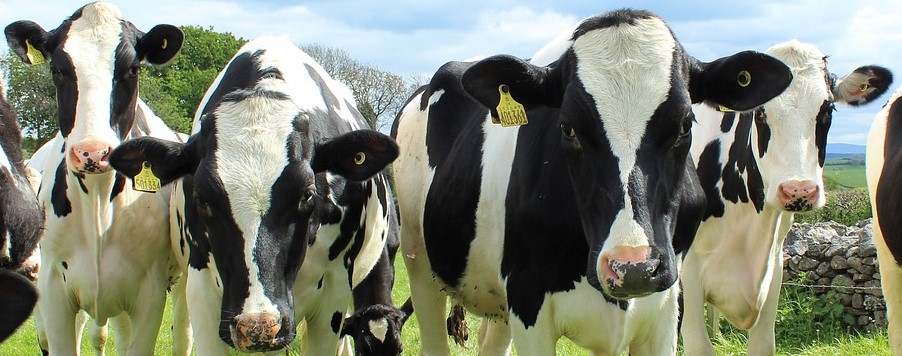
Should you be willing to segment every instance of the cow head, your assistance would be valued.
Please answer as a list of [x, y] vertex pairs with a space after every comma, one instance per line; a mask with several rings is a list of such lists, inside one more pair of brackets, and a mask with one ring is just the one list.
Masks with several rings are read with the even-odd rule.
[[202, 128], [184, 144], [145, 137], [127, 141], [113, 152], [110, 160], [113, 167], [127, 176], [134, 177], [146, 162], [163, 185], [184, 175], [185, 219], [193, 239], [202, 239], [209, 248], [222, 281], [222, 297], [220, 335], [224, 341], [243, 351], [275, 350], [287, 346], [295, 337], [292, 290], [296, 275], [305, 255], [307, 246], [324, 220], [341, 219], [342, 211], [328, 185], [336, 180], [363, 181], [380, 171], [398, 155], [397, 145], [387, 136], [372, 130], [358, 130], [317, 142], [311, 128], [313, 120], [283, 95], [265, 90], [238, 93], [219, 104], [218, 108], [202, 120]]
[[885, 68], [877, 66], [862, 66], [836, 81], [826, 66], [826, 56], [813, 45], [790, 41], [770, 47], [766, 53], [782, 61], [793, 71], [793, 81], [783, 93], [765, 104], [754, 113], [755, 123], [751, 138], [751, 146], [762, 177], [765, 204], [789, 211], [806, 211], [822, 206], [825, 202], [822, 174], [825, 159], [827, 136], [831, 123], [835, 103], [857, 106], [871, 102], [887, 91], [892, 81], [892, 73]]
[[362, 309], [345, 319], [341, 332], [342, 336], [349, 335], [353, 337], [355, 345], [355, 355], [361, 356], [378, 355], [386, 356], [393, 355], [402, 355], [403, 345], [401, 337], [401, 331], [411, 312], [396, 308], [390, 305], [382, 304], [375, 304]]
[[138, 74], [142, 60], [156, 65], [168, 63], [181, 48], [184, 37], [179, 29], [170, 25], [158, 25], [146, 33], [139, 30], [130, 22], [124, 20], [119, 10], [112, 4], [97, 2], [82, 7], [55, 29], [48, 32], [32, 21], [18, 21], [7, 26], [5, 32], [9, 46], [24, 63], [35, 64], [48, 60], [57, 93], [60, 132], [65, 139], [66, 163], [71, 170], [80, 174], [96, 174], [110, 171], [108, 159], [112, 149], [129, 136], [134, 124], [138, 102]]
[[509, 56], [490, 57], [475, 64], [463, 74], [462, 83], [470, 95], [497, 114], [495, 108], [499, 101], [499, 87], [504, 85], [514, 99], [528, 108], [540, 106], [559, 108], [559, 132], [563, 153], [566, 157], [580, 220], [590, 251], [587, 275], [589, 283], [613, 298], [628, 298], [642, 296], [669, 288], [678, 278], [678, 254], [687, 249], [701, 218], [704, 207], [704, 199], [688, 153], [691, 140], [690, 129], [694, 120], [691, 103], [704, 101], [740, 110], [752, 109], [782, 92], [791, 80], [789, 70], [779, 61], [757, 52], [743, 52], [708, 63], [702, 63], [686, 54], [662, 19], [648, 12], [623, 10], [586, 20], [578, 26], [560, 58], [549, 66], [539, 67]]

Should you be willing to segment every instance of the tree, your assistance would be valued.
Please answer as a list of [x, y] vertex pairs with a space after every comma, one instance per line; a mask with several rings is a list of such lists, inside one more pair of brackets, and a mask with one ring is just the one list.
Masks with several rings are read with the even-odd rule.
[[395, 115], [402, 107], [409, 93], [409, 86], [401, 76], [369, 66], [364, 65], [351, 57], [349, 53], [341, 49], [332, 48], [317, 44], [303, 45], [303, 50], [319, 63], [332, 77], [348, 86], [354, 95], [358, 109], [373, 129], [382, 129], [389, 126]]
[[145, 67], [141, 74], [141, 96], [155, 112], [159, 116], [173, 129], [183, 132], [190, 132], [193, 117], [205, 93], [217, 75], [239, 49], [247, 40], [236, 37], [230, 33], [216, 32], [212, 27], [204, 28], [200, 26], [180, 26], [185, 35], [185, 42], [179, 54], [168, 65], [159, 67]]
[[26, 138], [23, 142], [24, 148], [30, 152], [52, 138], [58, 130], [58, 120], [56, 94], [49, 68], [49, 64], [45, 63], [40, 65], [32, 66], [24, 63], [10, 50], [6, 56], [0, 59], [0, 66], [8, 76], [6, 92], [8, 101], [16, 109], [21, 127]]

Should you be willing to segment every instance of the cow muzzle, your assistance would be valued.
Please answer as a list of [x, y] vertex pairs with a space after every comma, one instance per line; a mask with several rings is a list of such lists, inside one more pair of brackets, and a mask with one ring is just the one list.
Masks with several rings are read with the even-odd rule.
[[799, 212], [810, 211], [817, 205], [820, 194], [819, 186], [815, 183], [809, 180], [800, 181], [798, 180], [791, 180], [781, 183], [777, 188], [777, 197], [780, 204], [785, 210], [792, 212]]
[[101, 141], [92, 140], [90, 141], [82, 141], [71, 146], [69, 153], [69, 164], [71, 169], [77, 173], [90, 174], [95, 174], [104, 173], [111, 170], [109, 162], [109, 156], [113, 149], [111, 145]]
[[243, 352], [254, 352], [278, 350], [287, 346], [291, 341], [288, 337], [280, 337], [279, 333], [282, 329], [281, 319], [278, 314], [264, 313], [241, 315], [235, 318], [236, 324], [230, 327], [232, 342], [235, 348]]
[[648, 246], [617, 246], [612, 249], [603, 253], [598, 260], [597, 270], [602, 280], [602, 287], [607, 294], [618, 299], [626, 299], [645, 296], [663, 290], [662, 285], [665, 279], [663, 275], [666, 269], [662, 260], [658, 253]]

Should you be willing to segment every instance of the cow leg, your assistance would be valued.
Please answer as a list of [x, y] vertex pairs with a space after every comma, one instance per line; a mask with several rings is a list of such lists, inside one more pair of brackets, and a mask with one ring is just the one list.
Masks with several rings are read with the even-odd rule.
[[38, 305], [41, 309], [43, 330], [47, 339], [49, 355], [78, 355], [78, 350], [75, 337], [76, 333], [75, 324], [77, 309], [69, 300], [69, 294], [61, 275], [56, 272], [49, 266], [39, 271], [38, 286], [40, 296], [38, 300]]
[[713, 339], [718, 339], [721, 337], [720, 324], [720, 317], [719, 312], [715, 306], [711, 304], [707, 304], [706, 311], [706, 317], [709, 334]]
[[510, 328], [507, 324], [500, 320], [495, 319], [483, 318], [480, 325], [478, 337], [480, 354], [485, 355], [509, 355], [511, 352], [511, 344], [512, 340]]
[[[509, 325], [514, 344], [518, 354], [539, 355], [556, 355], [555, 347], [558, 337], [555, 331], [555, 325], [546, 308], [544, 308], [539, 313], [534, 325], [527, 328], [526, 325], [513, 314], [509, 312]], [[487, 355], [481, 352], [480, 355]]]
[[[124, 353], [124, 351], [129, 350], [131, 339], [130, 340], [131, 332], [131, 321], [128, 315], [123, 312], [123, 313], [109, 319], [109, 323], [113, 330], [116, 349]], [[98, 324], [97, 327], [101, 327], [106, 328], [106, 322], [102, 326]]]
[[[635, 326], [635, 334], [630, 341], [629, 352], [630, 356], [655, 355], [677, 355], [678, 332], [677, 328], [679, 309], [678, 305], [679, 285], [674, 285], [669, 290], [633, 300], [635, 310], [644, 310], [643, 320]], [[684, 355], [694, 355], [686, 351]]]
[[748, 345], [750, 356], [759, 355], [774, 355], [776, 351], [775, 340], [775, 323], [782, 282], [783, 270], [783, 263], [782, 258], [778, 256], [775, 260], [773, 275], [766, 298], [765, 302], [760, 312], [757, 323], [748, 331], [749, 338]]
[[701, 281], [696, 277], [701, 275], [699, 272], [690, 270], [694, 265], [687, 260], [693, 256], [689, 256], [683, 267], [682, 277], [683, 309], [681, 326], [679, 330], [683, 340], [683, 348], [686, 355], [706, 355], [711, 356], [715, 355], [713, 345], [707, 331], [705, 319], [705, 301], [703, 289]]
[[186, 290], [187, 299], [192, 301], [191, 306], [188, 308], [197, 355], [229, 355], [229, 346], [219, 336], [222, 295], [222, 290], [218, 287], [214, 273], [211, 269], [196, 270], [189, 267], [187, 275]]
[[43, 325], [43, 320], [39, 305], [39, 303], [35, 307], [33, 313], [33, 318], [34, 324], [36, 331], [38, 344], [44, 355], [46, 355], [49, 353], [49, 349], [46, 332]]
[[88, 323], [89, 318], [86, 312], [82, 311], [77, 314], [76, 330], [78, 330], [77, 340], [81, 341], [81, 332], [84, 330], [85, 324], [88, 324], [89, 332], [89, 340], [94, 350], [96, 356], [101, 356], [105, 355], [105, 348], [108, 337], [108, 329], [106, 325], [100, 326], [94, 323]]
[[[334, 293], [329, 293], [328, 297], [324, 298], [318, 307], [318, 312], [306, 318], [306, 337], [303, 341], [301, 354], [306, 355], [336, 355], [338, 350], [340, 330], [343, 324], [344, 316], [344, 312], [348, 307], [351, 302], [351, 291], [348, 289], [341, 289], [335, 288]], [[335, 286], [349, 285], [347, 279], [343, 280], [337, 279]], [[295, 316], [299, 319], [304, 316]]]
[[875, 213], [872, 224], [874, 232], [874, 241], [877, 246], [878, 257], [881, 279], [881, 284], [887, 308], [888, 332], [890, 347], [894, 355], [902, 355], [902, 269], [896, 262], [886, 243]]
[[172, 335], [173, 339], [172, 352], [173, 356], [189, 356], [192, 346], [192, 337], [190, 327], [190, 321], [188, 315], [188, 309], [186, 296], [187, 274], [182, 274], [171, 288], [172, 314]]
[[149, 355], [153, 354], [156, 341], [162, 320], [166, 302], [166, 277], [163, 275], [151, 280], [145, 281], [146, 285], [139, 294], [134, 308], [129, 318], [133, 321], [130, 336], [130, 344], [128, 350], [128, 355]]
[[[425, 249], [410, 252], [404, 249], [404, 261], [408, 271], [411, 297], [419, 325], [421, 346], [420, 355], [451, 355], [447, 339], [446, 308], [447, 297], [442, 293], [433, 276]], [[402, 236], [407, 234], [402, 228]], [[402, 241], [402, 250], [405, 245]]]

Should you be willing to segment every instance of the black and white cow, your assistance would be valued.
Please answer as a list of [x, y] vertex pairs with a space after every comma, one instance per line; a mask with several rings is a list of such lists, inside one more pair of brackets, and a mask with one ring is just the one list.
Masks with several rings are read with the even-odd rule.
[[697, 165], [698, 175], [707, 198], [707, 212], [683, 264], [682, 282], [685, 310], [681, 327], [684, 348], [689, 355], [714, 355], [714, 350], [706, 330], [704, 303], [708, 301], [711, 324], [717, 326], [717, 309], [735, 326], [749, 331], [748, 350], [751, 355], [773, 355], [775, 351], [775, 321], [783, 271], [782, 246], [795, 214], [823, 206], [825, 200], [822, 176], [827, 138], [835, 103], [856, 106], [870, 102], [884, 93], [893, 79], [887, 68], [863, 65], [836, 82], [826, 66], [826, 56], [813, 45], [790, 41], [772, 46], [766, 53], [782, 61], [792, 70], [793, 81], [784, 92], [753, 112], [723, 112], [703, 104], [693, 106], [698, 124], [694, 126], [691, 154]]
[[[113, 148], [131, 137], [152, 136], [175, 141], [179, 138], [138, 97], [138, 73], [142, 62], [165, 64], [181, 49], [184, 34], [172, 25], [158, 25], [145, 34], [123, 18], [119, 10], [111, 4], [98, 2], [85, 5], [49, 33], [32, 21], [18, 21], [7, 26], [5, 32], [10, 48], [26, 63], [35, 64], [43, 59], [48, 60], [57, 93], [60, 132], [28, 164], [44, 174], [37, 198], [44, 211], [46, 227], [41, 245], [42, 266], [37, 285], [42, 295], [39, 306], [51, 354], [76, 354], [76, 312], [85, 310], [101, 329], [110, 318], [117, 331], [117, 348], [124, 354], [152, 354], [161, 321], [169, 279], [168, 195], [138, 192], [109, 166], [108, 157]], [[176, 353], [188, 353], [188, 342], [184, 337], [188, 326], [186, 320], [178, 318], [185, 321], [174, 328]]]
[[[402, 247], [421, 333], [423, 354], [449, 355], [444, 314], [446, 294], [474, 313], [490, 319], [480, 352], [493, 355], [509, 352], [511, 335], [519, 353], [554, 354], [556, 340], [564, 336], [597, 354], [675, 354], [679, 258], [689, 247], [704, 210], [704, 199], [689, 154], [693, 116], [690, 104], [704, 101], [748, 111], [782, 92], [792, 77], [783, 63], [751, 50], [703, 64], [686, 53], [662, 19], [646, 11], [621, 10], [586, 19], [561, 43], [553, 44], [531, 63], [503, 54], [472, 63], [451, 62], [441, 67], [428, 85], [418, 90], [403, 109], [392, 128], [402, 152], [393, 166], [403, 222]], [[502, 90], [525, 107], [529, 124], [516, 128], [503, 128], [492, 123]]]
[[15, 111], [6, 99], [4, 81], [0, 76], [0, 154], [0, 232], [0, 308], [0, 343], [12, 334], [30, 315], [37, 301], [37, 292], [32, 282], [16, 272], [35, 251], [39, 242], [43, 225], [43, 218], [25, 166], [21, 149], [21, 134]]
[[902, 355], [902, 189], [902, 124], [902, 89], [898, 89], [886, 105], [876, 116], [871, 128], [867, 143], [866, 167], [867, 173], [867, 182], [873, 214], [874, 241], [877, 249], [883, 295], [886, 302], [890, 346], [894, 355]]
[[371, 130], [359, 130], [366, 125], [348, 88], [329, 77], [322, 67], [285, 38], [262, 38], [246, 43], [230, 61], [207, 92], [194, 123], [194, 132], [186, 144], [146, 137], [128, 142], [114, 151], [111, 160], [114, 167], [128, 176], [136, 176], [145, 161], [164, 185], [173, 182], [172, 208], [174, 245], [182, 253], [178, 256], [188, 275], [189, 312], [199, 355], [225, 355], [230, 345], [242, 351], [266, 351], [284, 348], [295, 338], [296, 323], [306, 320], [305, 355], [335, 355], [344, 314], [351, 301], [351, 286], [359, 284], [380, 258], [388, 231], [390, 204], [388, 181], [378, 172], [397, 157], [398, 147], [390, 137]]

